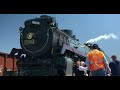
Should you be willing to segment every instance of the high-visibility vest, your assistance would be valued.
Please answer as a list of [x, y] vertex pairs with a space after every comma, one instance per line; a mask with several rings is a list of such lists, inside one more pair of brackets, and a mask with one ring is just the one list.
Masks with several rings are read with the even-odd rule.
[[106, 68], [105, 67], [104, 58], [104, 54], [100, 51], [96, 49], [88, 53], [89, 63], [90, 61], [90, 67], [91, 71], [95, 71], [98, 70]]

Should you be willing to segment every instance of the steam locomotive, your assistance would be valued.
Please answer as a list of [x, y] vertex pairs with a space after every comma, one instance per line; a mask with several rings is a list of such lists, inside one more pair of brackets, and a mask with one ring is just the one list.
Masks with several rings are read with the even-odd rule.
[[19, 28], [20, 34], [20, 44], [22, 49], [19, 49], [13, 48], [10, 54], [15, 56], [15, 52], [16, 53], [19, 53], [16, 55], [19, 60], [17, 62], [18, 71], [18, 75], [23, 76], [54, 76], [58, 75], [58, 76], [62, 75], [60, 73], [62, 70], [65, 74], [65, 76], [71, 76], [72, 74], [72, 67], [75, 61], [75, 59], [79, 59], [78, 58], [85, 61], [87, 54], [91, 49], [89, 44], [84, 44], [80, 43], [79, 39], [76, 39], [75, 34], [74, 36], [72, 30], [66, 29], [61, 30], [58, 28], [58, 24], [55, 17], [53, 17], [45, 15], [41, 15], [39, 18], [29, 19], [24, 22], [24, 28], [22, 27]]

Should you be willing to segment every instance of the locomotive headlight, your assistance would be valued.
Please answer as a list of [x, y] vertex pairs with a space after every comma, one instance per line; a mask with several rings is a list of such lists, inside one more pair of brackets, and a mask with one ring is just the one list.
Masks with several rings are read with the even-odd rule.
[[32, 21], [32, 24], [36, 25], [40, 25], [40, 22], [36, 21]]

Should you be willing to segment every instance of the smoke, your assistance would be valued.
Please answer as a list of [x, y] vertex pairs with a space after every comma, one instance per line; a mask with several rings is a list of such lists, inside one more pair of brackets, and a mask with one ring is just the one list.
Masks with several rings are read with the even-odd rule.
[[101, 40], [107, 40], [112, 38], [113, 39], [117, 39], [115, 40], [119, 39], [119, 36], [116, 35], [112, 33], [110, 34], [100, 35], [100, 36], [93, 39], [88, 40], [86, 43], [92, 43], [97, 42]]

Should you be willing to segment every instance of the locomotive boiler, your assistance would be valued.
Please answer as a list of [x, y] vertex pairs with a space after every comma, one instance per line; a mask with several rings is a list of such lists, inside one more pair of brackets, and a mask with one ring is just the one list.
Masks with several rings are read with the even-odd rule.
[[[58, 29], [57, 24], [55, 20], [56, 19], [49, 16], [41, 16], [40, 18], [32, 19], [25, 21], [25, 28], [20, 28], [20, 35], [21, 33], [20, 37], [20, 41], [23, 52], [24, 52], [28, 55], [34, 57], [42, 57], [46, 55], [50, 55], [50, 54], [54, 53], [55, 50], [54, 49], [58, 48], [64, 44], [68, 45], [69, 44], [68, 40], [69, 36], [69, 34], [66, 34], [62, 32]], [[63, 31], [70, 32], [72, 31], [65, 30]]]
[[75, 34], [74, 36], [72, 30], [66, 29], [62, 29], [61, 31], [58, 27], [58, 24], [55, 17], [47, 16], [48, 15], [43, 15], [38, 18], [30, 19], [29, 19], [24, 22], [24, 27], [21, 27], [19, 28], [20, 32], [20, 41], [21, 49], [19, 49], [13, 48], [10, 54], [13, 55], [15, 55], [15, 53], [18, 53], [17, 58], [19, 58], [18, 62], [17, 63], [19, 75], [26, 76], [56, 76], [56, 75], [60, 76], [59, 71], [64, 71], [65, 75], [71, 75], [72, 73], [72, 67], [76, 58], [80, 58], [81, 60], [85, 60], [88, 52], [90, 51], [90, 48], [86, 45], [80, 43], [79, 39], [76, 39]]

